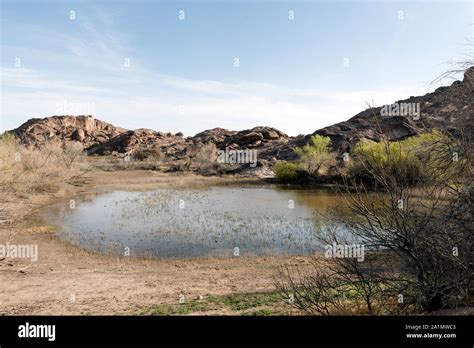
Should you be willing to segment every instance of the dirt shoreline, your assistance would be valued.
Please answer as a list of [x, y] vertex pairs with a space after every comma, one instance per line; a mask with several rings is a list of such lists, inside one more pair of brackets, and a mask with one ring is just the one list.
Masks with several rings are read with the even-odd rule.
[[[48, 226], [38, 218], [38, 211], [46, 205], [68, 201], [77, 194], [89, 192], [105, 192], [118, 189], [123, 190], [143, 191], [161, 187], [195, 187], [213, 185], [225, 185], [240, 182], [266, 185], [264, 181], [258, 179], [206, 177], [189, 174], [129, 171], [105, 172], [95, 171], [88, 174], [88, 179], [76, 186], [69, 185], [66, 190], [53, 194], [34, 195], [6, 202], [5, 206], [13, 221], [3, 221], [0, 225], [0, 243], [21, 244], [38, 244], [39, 257], [36, 263], [26, 259], [0, 259], [0, 315], [124, 315], [135, 314], [156, 304], [178, 304], [180, 293], [190, 300], [211, 295], [224, 295], [240, 293], [249, 293], [274, 290], [274, 277], [281, 264], [309, 264], [309, 258], [300, 256], [284, 257], [271, 256], [237, 257], [226, 259], [156, 260], [109, 256], [88, 252], [70, 245], [55, 238]], [[237, 314], [223, 309], [209, 314]]]

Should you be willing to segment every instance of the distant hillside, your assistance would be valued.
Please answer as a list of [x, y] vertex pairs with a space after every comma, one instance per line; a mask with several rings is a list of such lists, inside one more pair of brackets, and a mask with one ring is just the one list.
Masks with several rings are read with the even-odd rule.
[[[474, 66], [465, 72], [463, 81], [455, 81], [451, 86], [441, 87], [423, 96], [413, 97], [395, 102], [400, 106], [408, 103], [413, 106], [419, 105], [420, 109], [419, 115], [397, 116], [382, 116], [382, 107], [370, 108], [343, 122], [318, 130], [312, 133], [330, 137], [335, 148], [341, 151], [347, 151], [358, 141], [363, 138], [379, 141], [385, 135], [389, 141], [401, 139], [435, 129], [455, 131], [458, 123], [464, 124], [471, 123], [474, 115]], [[395, 104], [392, 109], [396, 108]]]
[[132, 155], [136, 152], [143, 149], [158, 149], [167, 157], [172, 160], [184, 159], [194, 157], [202, 146], [211, 142], [216, 144], [217, 148], [223, 150], [227, 148], [235, 150], [244, 149], [258, 149], [260, 163], [273, 162], [279, 159], [291, 159], [294, 155], [291, 149], [296, 145], [295, 139], [274, 128], [268, 127], [255, 127], [251, 129], [240, 131], [232, 131], [220, 128], [207, 130], [197, 134], [193, 137], [184, 138], [182, 133], [173, 134], [147, 129], [127, 130], [102, 121], [90, 116], [52, 116], [41, 119], [31, 119], [12, 131], [22, 144], [31, 147], [41, 147], [47, 142], [61, 144], [74, 141], [83, 145], [84, 149], [88, 155], [115, 156]]
[[91, 116], [53, 116], [40, 119], [36, 118], [31, 119], [12, 131], [19, 140], [25, 145], [30, 146], [41, 147], [46, 141], [63, 143], [69, 141], [76, 141], [82, 143], [85, 148], [98, 144], [104, 144], [116, 136], [126, 131], [126, 129], [121, 128], [94, 118]]
[[[302, 145], [308, 141], [311, 134], [303, 138], [290, 137], [278, 130], [270, 127], [258, 127], [241, 131], [234, 131], [218, 128], [203, 131], [192, 137], [183, 138], [182, 133], [173, 134], [147, 129], [127, 130], [88, 116], [54, 116], [41, 119], [31, 119], [12, 131], [22, 143], [28, 146], [41, 147], [46, 141], [62, 143], [73, 141], [81, 143], [89, 155], [115, 155], [132, 154], [140, 149], [160, 149], [169, 159], [183, 159], [193, 157], [202, 146], [210, 142], [215, 143], [218, 149], [257, 149], [261, 164], [272, 163], [278, 160], [290, 160], [296, 158], [291, 148]], [[358, 141], [363, 138], [379, 141], [384, 135], [390, 140], [401, 139], [437, 128], [456, 132], [457, 122], [472, 123], [471, 118], [474, 112], [474, 67], [466, 71], [463, 80], [454, 82], [451, 86], [441, 87], [432, 93], [399, 101], [393, 104], [390, 110], [379, 107], [367, 109], [348, 120], [319, 130], [313, 133], [328, 136], [332, 139], [334, 148], [341, 152], [347, 151]], [[403, 107], [410, 107], [406, 115], [399, 115], [397, 105]]]

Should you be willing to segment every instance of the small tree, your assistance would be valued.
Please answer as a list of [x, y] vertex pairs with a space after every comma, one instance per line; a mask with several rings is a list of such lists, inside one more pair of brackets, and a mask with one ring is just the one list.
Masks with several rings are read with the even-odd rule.
[[311, 175], [316, 176], [329, 171], [332, 167], [336, 165], [336, 156], [334, 152], [331, 152], [331, 142], [330, 138], [319, 135], [316, 135], [311, 137], [309, 142], [301, 148], [295, 148], [294, 151], [299, 158], [301, 167]]
[[64, 144], [61, 148], [58, 148], [56, 152], [55, 150], [55, 154], [59, 160], [63, 162], [65, 166], [69, 169], [71, 168], [74, 162], [82, 156], [84, 152], [84, 148], [82, 144], [73, 140], [72, 142], [68, 142]]
[[[328, 216], [340, 229], [320, 230], [317, 237], [323, 244], [335, 244], [359, 243], [364, 245], [369, 254], [360, 263], [351, 258], [335, 258], [328, 261], [327, 272], [323, 273], [319, 269], [303, 274], [286, 274], [279, 286], [282, 291], [293, 294], [296, 306], [301, 310], [326, 314], [337, 312], [349, 312], [348, 301], [356, 306], [365, 303], [365, 313], [375, 313], [381, 311], [392, 313], [402, 313], [414, 311], [432, 312], [444, 308], [465, 304], [469, 299], [473, 284], [474, 272], [474, 191], [472, 187], [472, 127], [467, 120], [460, 124], [456, 135], [446, 133], [438, 137], [425, 137], [424, 142], [414, 138], [410, 143], [411, 150], [424, 160], [423, 167], [429, 168], [429, 174], [417, 181], [409, 180], [399, 170], [396, 161], [405, 157], [395, 150], [400, 146], [383, 140], [377, 148], [376, 158], [381, 158], [386, 165], [382, 165], [371, 156], [360, 162], [373, 185], [369, 188], [355, 180], [347, 181], [340, 188], [340, 192], [346, 199], [346, 208], [336, 207], [330, 210]], [[346, 300], [341, 302], [341, 293]]]

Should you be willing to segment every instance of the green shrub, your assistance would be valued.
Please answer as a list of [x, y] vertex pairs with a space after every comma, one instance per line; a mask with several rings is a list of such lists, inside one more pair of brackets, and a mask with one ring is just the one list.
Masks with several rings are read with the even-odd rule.
[[[434, 130], [433, 132], [411, 137], [401, 141], [388, 142], [384, 141], [378, 143], [371, 141], [363, 140], [356, 144], [352, 151], [352, 160], [349, 165], [349, 175], [356, 178], [370, 177], [369, 170], [378, 173], [387, 173], [398, 179], [410, 181], [428, 180], [432, 176], [434, 171], [439, 171], [445, 165], [452, 168], [447, 169], [447, 176], [449, 170], [454, 169], [452, 158], [445, 155], [452, 153], [444, 148], [450, 142], [440, 133]], [[439, 176], [439, 172], [435, 175]]]
[[311, 137], [309, 142], [301, 148], [295, 148], [294, 151], [300, 158], [304, 158], [306, 155], [314, 153], [325, 153], [330, 151], [331, 141], [329, 137], [325, 137], [320, 135], [315, 135]]
[[315, 176], [328, 173], [336, 164], [336, 154], [331, 151], [331, 139], [320, 135], [316, 135], [311, 137], [310, 141], [307, 144], [300, 148], [296, 148], [292, 151], [299, 157], [299, 161], [301, 168], [311, 175]]
[[274, 167], [276, 177], [283, 180], [290, 180], [295, 179], [299, 177], [300, 173], [299, 171], [301, 170], [298, 164], [297, 163], [287, 162], [277, 162]]

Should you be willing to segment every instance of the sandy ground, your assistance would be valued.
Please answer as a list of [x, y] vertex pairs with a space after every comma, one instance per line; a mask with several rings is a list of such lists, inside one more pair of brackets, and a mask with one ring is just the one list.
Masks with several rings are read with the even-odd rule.
[[280, 264], [305, 264], [309, 261], [303, 257], [237, 257], [229, 259], [163, 260], [151, 260], [115, 257], [90, 253], [57, 240], [45, 227], [45, 223], [38, 219], [38, 211], [45, 205], [69, 200], [79, 193], [119, 189], [144, 190], [160, 187], [219, 184], [226, 184], [231, 179], [207, 178], [190, 175], [171, 174], [138, 171], [92, 172], [84, 183], [53, 195], [33, 195], [8, 201], [3, 204], [11, 211], [12, 220], [0, 221], [0, 244], [38, 244], [39, 258], [35, 263], [24, 259], [0, 259], [0, 314], [15, 315], [70, 315], [135, 314], [152, 305], [178, 303], [180, 293], [188, 300], [201, 296], [274, 290], [274, 277]]

